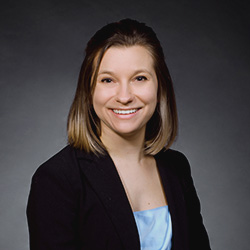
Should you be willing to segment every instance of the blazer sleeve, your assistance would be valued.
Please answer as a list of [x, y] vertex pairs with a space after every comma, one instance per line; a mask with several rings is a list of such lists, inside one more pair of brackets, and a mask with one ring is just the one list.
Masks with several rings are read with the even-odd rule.
[[31, 189], [30, 191], [27, 208], [27, 214], [30, 238], [30, 250], [75, 250], [79, 249], [79, 241], [77, 233], [77, 228], [78, 224], [77, 219], [77, 195], [65, 173], [61, 163], [53, 161], [45, 164], [38, 168], [32, 179]]
[[181, 161], [180, 166], [182, 166], [182, 184], [184, 196], [185, 201], [187, 209], [188, 225], [189, 240], [190, 246], [190, 250], [211, 250], [209, 242], [208, 235], [204, 226], [203, 221], [201, 214], [201, 208], [200, 203], [191, 175], [191, 171], [189, 163], [186, 157], [182, 153], [180, 159]]

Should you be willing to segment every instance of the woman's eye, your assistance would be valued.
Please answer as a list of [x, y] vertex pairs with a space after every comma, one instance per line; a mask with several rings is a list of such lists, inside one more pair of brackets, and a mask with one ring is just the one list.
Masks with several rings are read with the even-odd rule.
[[140, 81], [144, 81], [148, 79], [144, 76], [139, 76], [135, 78], [137, 79], [135, 80]]
[[101, 82], [106, 83], [111, 83], [112, 81], [113, 80], [109, 78], [105, 78], [101, 80]]

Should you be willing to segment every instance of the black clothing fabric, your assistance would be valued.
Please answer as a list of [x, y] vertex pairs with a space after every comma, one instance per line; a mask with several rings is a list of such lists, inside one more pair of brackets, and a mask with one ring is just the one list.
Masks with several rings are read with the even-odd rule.
[[[67, 145], [65, 148], [39, 167], [33, 176], [27, 209], [27, 214], [30, 238], [30, 250], [140, 250], [139, 237], [133, 213], [114, 163], [108, 154], [99, 156], [76, 149]], [[172, 250], [210, 250], [208, 237], [202, 221], [200, 210], [200, 203], [194, 187], [189, 164], [186, 158], [182, 153], [170, 149], [158, 153], [155, 158], [167, 200], [171, 216], [173, 232], [172, 245]]]

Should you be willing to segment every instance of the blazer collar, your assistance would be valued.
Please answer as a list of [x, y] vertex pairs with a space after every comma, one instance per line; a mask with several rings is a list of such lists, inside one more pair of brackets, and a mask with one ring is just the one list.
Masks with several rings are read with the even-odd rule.
[[88, 179], [92, 186], [95, 190], [100, 199], [103, 203], [109, 216], [112, 221], [115, 228], [119, 235], [124, 248], [125, 249], [134, 249], [132, 250], [140, 249], [140, 244], [138, 232], [133, 213], [118, 173], [114, 164], [107, 151], [105, 155], [101, 155], [97, 156], [92, 153], [88, 154], [78, 149], [76, 153], [79, 160], [80, 168], [83, 173]]
[[[126, 249], [140, 249], [140, 245], [138, 232], [133, 213], [118, 173], [114, 164], [111, 158], [107, 152], [103, 155], [96, 156], [92, 153], [88, 154], [82, 151], [78, 150], [76, 155], [79, 159], [81, 170], [88, 179], [106, 208], [109, 215], [119, 235], [125, 250]], [[165, 194], [167, 198], [169, 209], [171, 215], [173, 235], [172, 240], [172, 249], [184, 250], [188, 248], [188, 237], [186, 207], [180, 177], [176, 172], [176, 160], [173, 160], [173, 150], [168, 150], [165, 152], [162, 151], [155, 156], [155, 158]]]

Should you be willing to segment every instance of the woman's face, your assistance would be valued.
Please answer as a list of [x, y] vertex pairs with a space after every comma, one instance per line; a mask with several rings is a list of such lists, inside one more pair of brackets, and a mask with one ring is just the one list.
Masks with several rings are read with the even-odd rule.
[[158, 84], [156, 75], [153, 64], [153, 59], [149, 52], [145, 47], [139, 46], [134, 46], [130, 47], [112, 47], [107, 50], [102, 59], [98, 73], [97, 80], [93, 95], [93, 106], [95, 111], [101, 122], [101, 133], [111, 135], [114, 133], [124, 136], [129, 136], [138, 133], [145, 133], [146, 124], [154, 113], [157, 102], [157, 94]]

